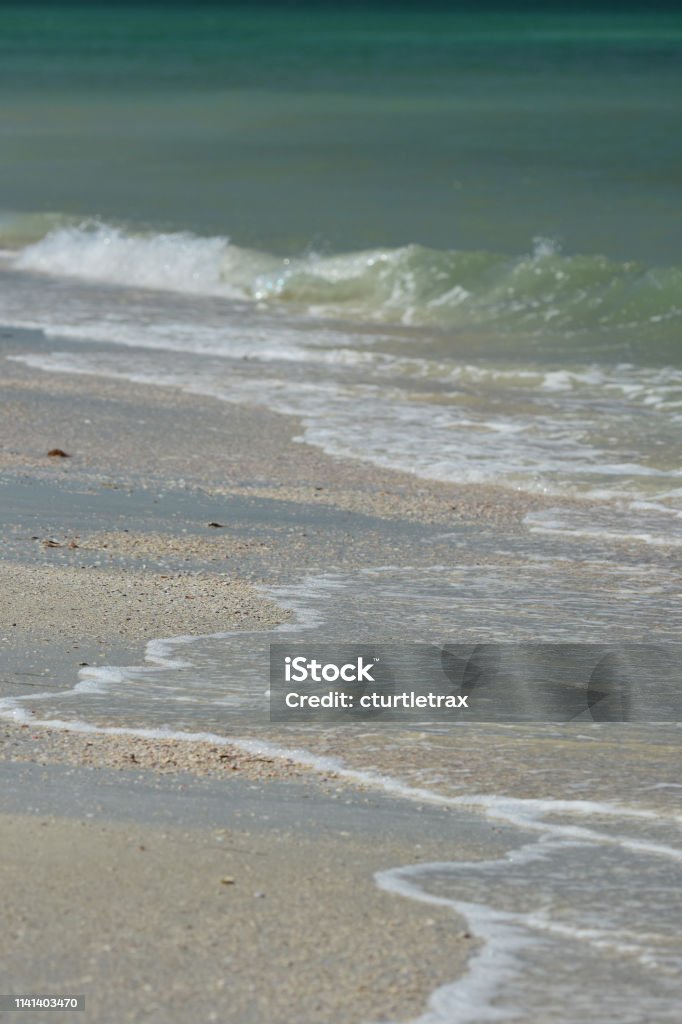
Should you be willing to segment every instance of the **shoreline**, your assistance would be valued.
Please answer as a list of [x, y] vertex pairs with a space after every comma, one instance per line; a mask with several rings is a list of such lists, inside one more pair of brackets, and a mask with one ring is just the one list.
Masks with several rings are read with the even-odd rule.
[[682, 1002], [682, 461], [682, 236], [675, 232], [682, 19], [639, 14], [402, 11], [402, 5], [254, 12], [192, 5], [49, 5], [29, 3], [5, 20], [4, 212], [0, 211], [0, 765], [0, 1020], [21, 1007], [27, 1024], [53, 1024], [46, 1011], [82, 995], [85, 1012], [61, 1011], [66, 1024], [678, 1024]]
[[[309, 760], [255, 745], [81, 732], [2, 720], [0, 724], [0, 775], [6, 780], [0, 810], [8, 852], [5, 873], [13, 953], [8, 962], [19, 987], [84, 988], [92, 994], [86, 1019], [105, 1024], [115, 1019], [185, 1024], [191, 999], [207, 1020], [262, 1023], [419, 1019], [435, 990], [465, 975], [481, 945], [463, 920], [449, 912], [381, 890], [374, 881], [421, 861], [501, 860], [535, 822], [529, 808], [598, 796], [668, 813], [675, 776], [675, 736], [631, 733], [632, 743], [595, 725], [545, 737], [536, 730], [462, 731], [456, 749], [430, 741], [415, 733], [290, 734]], [[368, 565], [436, 569], [454, 562], [479, 573], [514, 575], [536, 563], [573, 586], [601, 587], [606, 563], [628, 575], [672, 573], [668, 551], [637, 545], [534, 538], [522, 522], [525, 514], [558, 501], [486, 487], [433, 484], [294, 443], [296, 420], [171, 389], [38, 372], [4, 361], [10, 372], [0, 386], [0, 426], [6, 443], [0, 457], [0, 523], [6, 540], [0, 562], [0, 699], [72, 690], [80, 667], [140, 663], [147, 641], [172, 635], [264, 631], [291, 620], [293, 614], [267, 595], [267, 588], [333, 569], [350, 575]], [[37, 926], [46, 901], [74, 922], [64, 944]], [[239, 853], [227, 870], [218, 835], [227, 814]], [[497, 820], [488, 813], [499, 793], [525, 811]], [[395, 778], [424, 799], [382, 791], [375, 777]], [[271, 916], [263, 934], [255, 908], [266, 905]], [[46, 457], [53, 446], [68, 451], [68, 460]], [[183, 980], [190, 966], [198, 986]]]
[[[0, 565], [0, 611], [6, 626], [0, 639], [0, 698], [31, 694], [48, 682], [56, 691], [72, 688], [80, 666], [141, 664], [146, 642], [163, 637], [268, 629], [291, 620], [292, 614], [256, 588], [332, 568], [347, 572], [364, 565], [440, 566], [453, 562], [515, 573], [531, 557], [543, 558], [559, 573], [598, 578], [605, 556], [623, 567], [663, 569], [671, 552], [641, 544], [606, 545], [581, 541], [581, 560], [573, 562], [575, 543], [532, 536], [521, 520], [527, 512], [557, 501], [481, 485], [451, 486], [425, 481], [346, 458], [334, 458], [292, 440], [298, 430], [293, 418], [172, 389], [99, 378], [35, 372], [20, 364], [3, 361], [9, 372], [0, 385], [0, 431], [5, 441], [0, 456], [0, 521], [6, 540]], [[50, 343], [37, 332], [4, 330], [0, 342], [0, 355], [26, 340], [41, 347]], [[57, 444], [71, 454], [68, 459], [47, 458], [46, 450]], [[174, 423], [172, 450], [165, 452], [161, 439], [169, 435], [170, 416]], [[290, 476], [307, 481], [291, 488]], [[217, 476], [232, 467], [229, 481]]]
[[[477, 945], [462, 922], [379, 891], [372, 874], [423, 856], [441, 860], [452, 853], [452, 831], [437, 810], [427, 835], [408, 837], [421, 820], [415, 809], [297, 764], [211, 744], [83, 734], [3, 721], [0, 725], [0, 772], [7, 780], [2, 816], [10, 948], [2, 951], [14, 987], [85, 988], [88, 1021], [145, 1020], [185, 1024], [191, 997], [205, 1020], [245, 1021], [403, 1019], [420, 1016], [433, 989], [460, 974]], [[130, 663], [153, 636], [211, 631], [269, 625], [286, 620], [288, 614], [253, 589], [252, 582], [330, 559], [356, 565], [364, 549], [418, 548], [422, 522], [447, 523], [454, 503], [447, 488], [424, 489], [415, 483], [290, 443], [286, 419], [173, 392], [103, 380], [53, 377], [4, 362], [10, 377], [3, 382], [4, 468], [1, 516], [8, 541], [0, 567], [7, 637], [0, 645], [0, 696], [30, 694], [50, 683], [58, 689], [73, 687], [79, 665]], [[222, 807], [238, 807], [251, 786], [266, 792], [287, 782], [307, 788], [300, 810], [291, 796], [277, 797], [286, 835], [271, 824], [273, 812], [255, 808], [229, 832], [242, 851], [228, 866], [236, 884], [220, 885], [226, 862], [216, 839], [217, 805], [184, 833], [177, 795], [194, 786], [198, 802], [211, 786]], [[179, 436], [198, 438], [206, 408], [239, 435], [240, 474], [250, 477], [225, 496], [203, 470], [219, 453], [175, 444], [161, 470], [148, 461], [169, 429], [167, 418], [188, 414]], [[140, 811], [135, 782], [144, 788], [167, 787], [156, 799], [170, 826], [114, 821], [100, 794], [116, 794], [117, 807]], [[273, 465], [279, 473], [278, 496], [292, 499], [285, 482], [293, 464], [307, 477], [311, 506], [259, 494]], [[368, 829], [364, 803], [394, 806], [400, 822], [391, 840]], [[38, 933], [41, 905], [67, 911], [74, 925], [58, 944], [51, 927]], [[265, 968], [258, 915], [266, 906], [275, 959]], [[328, 802], [326, 835], [311, 835], [310, 807]], [[130, 434], [131, 403], [145, 406], [139, 437]], [[101, 824], [91, 821], [82, 786], [92, 787]], [[41, 804], [48, 779], [66, 799]], [[41, 453], [58, 445], [73, 456], [57, 463]], [[84, 440], [73, 432], [78, 419], [97, 424]], [[108, 879], [126, 881], [115, 902], [109, 897]], [[134, 990], [141, 971], [151, 980], [151, 990]], [[253, 454], [255, 422], [267, 436]], [[315, 502], [321, 485], [340, 496]], [[225, 920], [220, 909], [229, 899], [231, 911]], [[212, 881], [201, 890], [201, 871]]]
[[[216, 497], [243, 494], [303, 504], [332, 505], [339, 510], [440, 525], [459, 520], [519, 521], [528, 511], [549, 507], [556, 499], [488, 484], [450, 484], [343, 456], [332, 456], [307, 443], [293, 443], [301, 429], [296, 417], [247, 404], [239, 405], [212, 396], [189, 393], [178, 387], [133, 382], [103, 375], [40, 371], [5, 357], [22, 353], [22, 342], [41, 352], [54, 346], [40, 331], [0, 327], [0, 351], [4, 372], [1, 384], [3, 441], [0, 457], [0, 470], [34, 474], [40, 480], [115, 480], [117, 487], [136, 486], [142, 477], [152, 486], [194, 487]], [[46, 453], [59, 439], [71, 458], [51, 461]], [[78, 431], [68, 408], [75, 398], [83, 414], [84, 429]], [[116, 443], [108, 443], [90, 428], [94, 425], [115, 430]], [[201, 449], [195, 448], [197, 436], [201, 436]], [[30, 423], [29, 436], [22, 425]]]

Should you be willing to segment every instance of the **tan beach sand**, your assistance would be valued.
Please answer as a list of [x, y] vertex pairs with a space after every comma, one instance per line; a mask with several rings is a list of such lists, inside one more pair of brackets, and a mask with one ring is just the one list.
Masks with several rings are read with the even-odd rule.
[[[448, 524], [462, 517], [506, 522], [517, 521], [529, 510], [549, 504], [545, 498], [484, 486], [442, 484], [348, 459], [332, 457], [306, 444], [291, 443], [301, 430], [296, 418], [246, 406], [236, 406], [211, 397], [188, 395], [175, 388], [136, 384], [99, 377], [44, 373], [5, 360], [0, 388], [0, 469], [28, 469], [51, 478], [67, 480], [95, 472], [123, 482], [133, 473], [199, 486], [217, 494], [239, 492], [300, 502], [311, 502], [393, 518]], [[69, 459], [49, 459], [46, 453], [56, 445], [71, 455]]]
[[75, 643], [84, 637], [102, 641], [121, 640], [132, 643], [158, 636], [217, 632], [238, 626], [266, 628], [286, 618], [286, 613], [246, 584], [225, 574], [194, 572], [166, 576], [162, 574], [59, 566], [34, 566], [0, 563], [0, 617], [9, 627], [46, 642]]
[[[275, 832], [225, 831], [187, 832], [173, 829], [1, 815], [3, 927], [0, 937], [0, 958], [12, 991], [86, 994], [86, 1013], [60, 1014], [60, 1021], [144, 1021], [150, 1024], [187, 1024], [191, 1020], [262, 1024], [400, 1019], [418, 1015], [431, 988], [458, 975], [475, 946], [448, 911], [429, 908], [379, 892], [371, 879], [374, 870], [439, 853], [434, 843], [419, 850], [394, 843], [359, 842], [353, 837], [314, 838]], [[45, 1014], [23, 1013], [22, 1021], [45, 1020]]]
[[156, 572], [57, 565], [29, 565], [0, 562], [0, 696], [13, 696], [44, 684], [69, 688], [75, 684], [79, 666], [142, 660], [144, 643], [154, 637], [207, 634], [242, 628], [266, 628], [286, 619], [289, 614], [256, 592], [253, 587], [225, 573], [191, 572], [164, 574]]
[[104, 734], [40, 727], [0, 720], [0, 761], [29, 762], [43, 765], [58, 764], [150, 771], [164, 775], [187, 771], [196, 776], [214, 776], [229, 780], [236, 772], [238, 776], [260, 781], [272, 778], [318, 778], [316, 773], [292, 760], [248, 753], [233, 746], [216, 745], [210, 742], [155, 738], [151, 739], [131, 734]]
[[[338, 1022], [418, 1016], [431, 990], [462, 971], [474, 942], [458, 936], [458, 924], [449, 913], [427, 913], [418, 905], [379, 892], [372, 872], [420, 857], [413, 844], [347, 836], [284, 835], [273, 828], [224, 834], [67, 819], [3, 815], [2, 881], [4, 926], [0, 954], [12, 991], [75, 991], [88, 993], [85, 1020], [107, 1023], [129, 1020], [184, 1024], [190, 1020], [250, 1022]], [[202, 537], [166, 529], [166, 534], [127, 533], [123, 522], [104, 522], [97, 532], [22, 539], [22, 560], [0, 562], [0, 693], [13, 696], [49, 684], [72, 686], [80, 663], [131, 661], [151, 637], [272, 626], [287, 615], [238, 577], [239, 556], [264, 543], [217, 531]], [[266, 414], [171, 392], [106, 381], [41, 375], [7, 362], [0, 407], [5, 472], [27, 473], [77, 489], [94, 480], [117, 485], [161, 475], [168, 486], [198, 485], [207, 490], [281, 487], [297, 479], [297, 497], [354, 480], [351, 497], [338, 500], [341, 506], [376, 507], [376, 473], [346, 466], [290, 441], [296, 425]], [[211, 745], [81, 734], [3, 723], [0, 727], [0, 760], [49, 766], [58, 763], [120, 770], [120, 778], [149, 771], [172, 779], [182, 771], [225, 780], [225, 799], [230, 800], [230, 779], [310, 778], [314, 774], [291, 763]], [[427, 517], [452, 514], [449, 494], [430, 505], [410, 490], [404, 498]], [[189, 559], [186, 570], [163, 572], [140, 565], [147, 557]], [[382, 499], [393, 515], [403, 484], [384, 474], [390, 493]], [[109, 554], [129, 560], [137, 568], [105, 567]], [[447, 850], [434, 841], [420, 855], [445, 857]], [[70, 459], [48, 459], [46, 452], [55, 445], [70, 453]], [[215, 562], [215, 571], [196, 570], [196, 559]], [[105, 565], [86, 563], [94, 555]], [[50, 550], [45, 538], [62, 546]]]
[[[434, 558], [449, 557], [449, 527], [489, 527], [503, 537], [523, 537], [523, 514], [555, 500], [490, 488], [429, 483], [292, 443], [299, 431], [297, 420], [166, 389], [104, 379], [42, 373], [5, 361], [0, 389], [0, 465], [10, 482], [23, 481], [59, 484], [65, 495], [53, 537], [49, 507], [10, 518], [0, 568], [0, 696], [18, 696], [45, 687], [72, 688], [80, 664], [124, 664], [140, 659], [144, 642], [154, 637], [271, 627], [287, 615], [247, 581], [268, 577], [268, 566], [301, 570], [311, 550], [317, 567], [343, 558], [350, 568], [374, 552], [387, 563], [418, 564], [433, 544], [409, 533], [416, 523], [446, 526]], [[417, 1017], [434, 987], [461, 974], [474, 945], [451, 914], [378, 892], [373, 871], [416, 861], [476, 856], [463, 835], [447, 843], [425, 830], [422, 846], [378, 835], [314, 835], [314, 830], [240, 827], [227, 833], [85, 819], [11, 814], [2, 815], [3, 855], [0, 865], [5, 927], [0, 937], [0, 957], [13, 991], [85, 991], [89, 1010], [74, 1022], [186, 1024], [191, 1020], [262, 1024], [336, 1024]], [[373, 735], [369, 728], [340, 739], [300, 735], [299, 744], [390, 775], [398, 757], [404, 780], [450, 793], [501, 791], [527, 796], [617, 797], [637, 785], [642, 803], [655, 799], [645, 788], [674, 776], [657, 773], [658, 763], [674, 763], [671, 747], [631, 743], [625, 756], [613, 734], [595, 741], [589, 739], [466, 733], [456, 751], [433, 740], [425, 765], [420, 734]], [[113, 768], [122, 788], [132, 772], [168, 783], [186, 773], [200, 785], [223, 785], [226, 803], [239, 786], [316, 777], [295, 763], [221, 746], [62, 732], [0, 722], [0, 766], [4, 771], [37, 765], [47, 781], [67, 764], [96, 778]], [[134, 525], [131, 514], [109, 512], [104, 501], [77, 527], [78, 508], [106, 488], [133, 499], [166, 490], [186, 501]], [[239, 523], [210, 530], [206, 496], [277, 499], [249, 536]], [[308, 514], [313, 507], [377, 517], [363, 531], [317, 524], [313, 538], [298, 524], [295, 536], [278, 522], [278, 501]], [[467, 533], [457, 556], [474, 562], [487, 556]], [[494, 557], [513, 565], [515, 554], [495, 532]], [[638, 559], [656, 563], [667, 555], [632, 545]], [[319, 782], [359, 799], [341, 780]], [[47, 458], [54, 446], [71, 454], [69, 459]], [[579, 562], [564, 562], [573, 574], [583, 572]], [[15, 805], [22, 807], [20, 778]]]

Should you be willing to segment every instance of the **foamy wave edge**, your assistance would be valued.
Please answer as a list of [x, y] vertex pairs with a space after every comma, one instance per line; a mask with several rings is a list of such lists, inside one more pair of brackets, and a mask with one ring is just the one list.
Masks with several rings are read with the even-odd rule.
[[23, 235], [30, 240], [19, 246], [21, 228], [0, 218], [0, 248], [15, 246], [5, 261], [14, 269], [95, 282], [266, 303], [285, 303], [312, 313], [422, 326], [486, 327], [547, 333], [601, 328], [633, 331], [637, 327], [660, 328], [682, 319], [682, 267], [650, 268], [634, 263], [617, 263], [599, 255], [564, 256], [552, 241], [536, 238], [529, 253], [514, 256], [480, 251], [438, 251], [418, 245], [328, 255], [312, 252], [286, 258], [238, 246], [224, 236], [202, 237], [186, 232], [138, 232], [92, 219], [76, 223], [47, 214], [42, 222], [30, 219]]

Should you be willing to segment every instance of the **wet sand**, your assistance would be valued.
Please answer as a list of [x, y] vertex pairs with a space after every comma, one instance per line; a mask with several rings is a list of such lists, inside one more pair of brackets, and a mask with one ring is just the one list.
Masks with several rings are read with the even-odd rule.
[[[214, 398], [186, 394], [178, 389], [83, 375], [47, 374], [5, 359], [0, 387], [0, 418], [3, 439], [0, 468], [23, 470], [46, 479], [92, 479], [124, 487], [127, 481], [154, 486], [201, 488], [215, 495], [238, 493], [316, 504], [383, 517], [450, 524], [462, 518], [500, 522], [519, 521], [527, 511], [552, 504], [543, 498], [480, 485], [454, 485], [416, 479], [409, 474], [328, 455], [306, 444], [292, 443], [301, 430], [297, 419], [246, 405], [234, 405]], [[0, 334], [0, 355], [18, 354], [26, 350], [48, 351], [54, 346], [36, 333], [5, 329]], [[48, 459], [47, 452], [57, 446], [69, 454], [70, 459]]]
[[[451, 819], [436, 810], [410, 808], [380, 796], [315, 784], [219, 782], [178, 774], [162, 779], [145, 771], [115, 771], [0, 764], [2, 834], [3, 930], [0, 946], [4, 975], [13, 990], [86, 994], [86, 1013], [61, 1014], [63, 1020], [186, 1022], [190, 1020], [244, 1022], [380, 1020], [417, 1017], [433, 985], [451, 981], [478, 945], [460, 921], [445, 909], [426, 913], [417, 905], [379, 891], [372, 874], [390, 865], [444, 856], [455, 838]], [[482, 846], [475, 827], [457, 832], [459, 848], [473, 856]], [[26, 1013], [22, 1020], [44, 1020], [46, 1015]]]
[[[496, 848], [504, 829], [483, 821], [474, 841], [455, 816], [396, 803], [327, 773], [326, 779], [295, 761], [213, 744], [74, 733], [3, 721], [0, 727], [0, 770], [3, 774], [3, 886], [9, 923], [2, 951], [13, 991], [83, 989], [89, 1001], [85, 1021], [137, 1020], [334, 1021], [408, 1019], [422, 1012], [431, 991], [464, 970], [473, 945], [458, 919], [378, 891], [373, 872], [416, 861], [480, 857]], [[0, 698], [72, 688], [80, 666], [139, 662], [147, 639], [274, 626], [288, 615], [254, 587], [298, 573], [373, 565], [504, 564], [512, 574], [527, 556], [529, 541], [522, 517], [550, 500], [490, 488], [432, 484], [319, 452], [296, 442], [296, 420], [164, 389], [95, 378], [44, 374], [4, 360], [0, 392], [0, 520], [4, 544], [0, 564]], [[544, 737], [490, 731], [464, 734], [456, 756], [430, 738], [433, 759], [425, 773], [420, 736], [308, 737], [316, 754], [341, 756], [368, 770], [390, 773], [399, 761], [404, 780], [448, 793], [505, 791], [520, 797], [630, 797], [634, 775], [640, 801], [653, 807], [668, 794], [656, 785], [675, 785], [675, 735], [623, 745], [614, 733], [587, 726], [580, 736]], [[538, 551], [565, 573], [593, 575], [614, 555], [596, 541], [535, 541]], [[616, 548], [621, 564], [670, 570], [670, 552], [630, 542]], [[230, 857], [225, 857], [224, 813], [242, 807], [243, 816], [229, 823]], [[26, 338], [4, 331], [4, 352], [19, 351]], [[65, 460], [46, 456], [56, 446], [70, 454]], [[183, 792], [206, 811], [194, 816]], [[155, 812], [142, 792], [155, 791]]]
[[[432, 990], [462, 971], [475, 944], [461, 920], [382, 893], [374, 886], [373, 873], [408, 861], [451, 855], [453, 826], [434, 810], [427, 823], [412, 807], [398, 814], [388, 801], [285, 760], [213, 745], [81, 734], [4, 722], [0, 729], [0, 769], [5, 781], [2, 823], [5, 920], [2, 954], [9, 991], [85, 991], [87, 1021], [144, 1020], [183, 1023], [190, 1019], [253, 1022], [408, 1019], [421, 1013]], [[468, 491], [419, 485], [408, 478], [337, 460], [291, 442], [296, 422], [160, 389], [42, 374], [5, 361], [0, 404], [1, 465], [0, 514], [5, 542], [0, 570], [0, 696], [72, 687], [81, 665], [128, 663], [140, 657], [146, 640], [157, 636], [270, 626], [288, 617], [251, 584], [306, 565], [355, 564], [366, 555], [408, 558], [421, 548], [421, 525], [469, 520], [490, 501], [487, 493], [472, 502]], [[251, 787], [278, 787], [288, 778], [308, 787], [303, 794], [279, 790], [267, 806], [243, 806]], [[196, 807], [206, 786], [220, 787], [200, 821], [177, 800], [190, 785]], [[154, 802], [165, 823], [162, 828], [133, 787], [159, 787]], [[221, 816], [243, 809], [225, 835]], [[69, 453], [69, 459], [46, 457], [55, 446]], [[119, 794], [115, 811], [101, 794]], [[274, 799], [280, 823], [272, 825]]]

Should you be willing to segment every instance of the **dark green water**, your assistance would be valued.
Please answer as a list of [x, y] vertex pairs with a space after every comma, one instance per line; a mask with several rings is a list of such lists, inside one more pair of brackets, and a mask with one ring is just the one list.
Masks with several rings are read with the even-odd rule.
[[[329, 451], [439, 479], [484, 482], [626, 502], [619, 526], [610, 504], [599, 530], [667, 543], [682, 523], [679, 443], [682, 420], [682, 131], [682, 15], [668, 12], [460, 13], [381, 6], [281, 8], [204, 6], [29, 5], [0, 8], [0, 172], [1, 322], [46, 330], [58, 348], [27, 359], [43, 370], [122, 375], [259, 404], [300, 418], [304, 439]], [[566, 524], [561, 515], [533, 529], [594, 531], [594, 522]]]
[[336, 251], [416, 242], [434, 248], [524, 253], [538, 234], [558, 239], [567, 253], [595, 253], [657, 265], [682, 262], [682, 234], [679, 223], [682, 164], [682, 17], [673, 14], [593, 13], [455, 13], [370, 7], [305, 9], [203, 6], [27, 5], [0, 8], [1, 194], [4, 209], [68, 212], [230, 236], [236, 243], [295, 253], [312, 244]]

